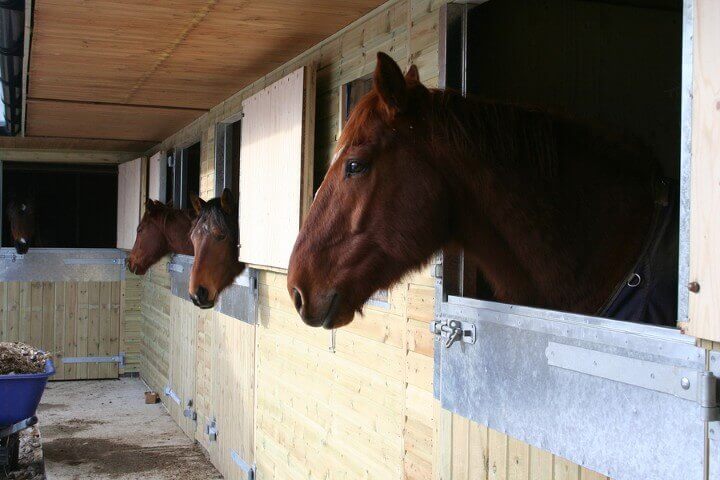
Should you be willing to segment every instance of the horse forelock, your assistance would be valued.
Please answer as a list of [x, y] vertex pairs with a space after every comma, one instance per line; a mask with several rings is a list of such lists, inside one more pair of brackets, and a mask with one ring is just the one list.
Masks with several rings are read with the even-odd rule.
[[194, 231], [197, 227], [199, 225], [207, 222], [216, 225], [219, 229], [232, 238], [236, 240], [238, 237], [238, 230], [236, 222], [234, 222], [232, 216], [223, 210], [220, 198], [213, 198], [206, 203], [193, 223], [192, 230]]

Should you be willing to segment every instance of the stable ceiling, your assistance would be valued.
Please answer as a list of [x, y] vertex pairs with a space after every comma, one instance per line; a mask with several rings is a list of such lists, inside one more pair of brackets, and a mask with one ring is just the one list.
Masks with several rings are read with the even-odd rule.
[[35, 0], [34, 5], [27, 108], [26, 135], [50, 144], [54, 141], [78, 149], [87, 148], [109, 150], [117, 149], [142, 151], [172, 134], [232, 94], [336, 32], [384, 2], [379, 0], [111, 0]]

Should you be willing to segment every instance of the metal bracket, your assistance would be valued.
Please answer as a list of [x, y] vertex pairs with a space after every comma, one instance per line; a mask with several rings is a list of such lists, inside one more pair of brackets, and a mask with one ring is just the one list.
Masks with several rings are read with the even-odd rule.
[[177, 394], [172, 390], [170, 386], [166, 386], [164, 392], [164, 394], [172, 399], [176, 404], [180, 405], [181, 401]]
[[208, 424], [205, 425], [204, 431], [207, 436], [210, 442], [216, 442], [218, 433], [216, 419], [213, 417]]
[[91, 265], [89, 266], [98, 265], [124, 265], [126, 260], [125, 258], [67, 258], [63, 259], [63, 265]]
[[720, 403], [718, 399], [717, 377], [711, 371], [700, 371], [652, 362], [554, 342], [549, 342], [545, 352], [549, 365], [571, 371], [603, 378], [671, 395], [680, 398], [697, 402], [700, 407], [702, 421], [709, 422], [720, 420]]
[[474, 344], [476, 340], [476, 328], [474, 324], [452, 319], [441, 319], [430, 322], [430, 331], [439, 339], [441, 338], [445, 340], [445, 347], [448, 348], [457, 341], [461, 341], [463, 343]]
[[195, 409], [193, 407], [193, 401], [192, 399], [188, 399], [186, 403], [186, 407], [183, 412], [184, 417], [185, 417], [193, 421], [197, 421], [197, 413]]
[[112, 356], [97, 356], [75, 357], [62, 357], [62, 363], [65, 364], [96, 363], [118, 363], [119, 367], [125, 367], [125, 353], [121, 351], [118, 355]]
[[251, 465], [244, 461], [236, 451], [230, 450], [231, 457], [234, 462], [246, 475], [246, 480], [255, 480], [256, 469], [256, 465]]

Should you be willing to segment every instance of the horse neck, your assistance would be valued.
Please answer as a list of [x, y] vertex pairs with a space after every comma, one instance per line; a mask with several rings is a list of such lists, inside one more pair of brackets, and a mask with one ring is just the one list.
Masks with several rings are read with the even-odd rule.
[[[607, 190], [588, 183], [593, 177], [581, 168], [572, 168], [555, 182], [544, 179], [541, 166], [531, 174], [526, 170], [508, 168], [504, 158], [497, 158], [491, 162], [486, 158], [489, 152], [503, 152], [503, 148], [492, 144], [497, 141], [517, 141], [508, 137], [508, 125], [502, 122], [482, 121], [476, 117], [477, 110], [485, 108], [488, 115], [507, 114], [495, 106], [464, 99], [460, 108], [473, 108], [476, 112], [447, 112], [440, 118], [447, 118], [448, 114], [467, 118], [464, 132], [472, 132], [460, 141], [456, 138], [434, 139], [452, 145], [439, 160], [449, 173], [446, 179], [453, 194], [453, 243], [463, 248], [493, 288], [498, 301], [557, 309], [593, 313], [604, 303], [618, 280], [631, 268], [635, 255], [640, 249], [647, 223], [643, 219], [649, 213], [645, 208], [625, 209], [622, 203], [630, 199], [644, 205], [646, 190], [630, 182], [617, 186], [617, 190], [607, 195]], [[602, 227], [619, 230], [617, 234], [603, 232]], [[555, 138], [545, 138], [545, 142], [554, 142]]]

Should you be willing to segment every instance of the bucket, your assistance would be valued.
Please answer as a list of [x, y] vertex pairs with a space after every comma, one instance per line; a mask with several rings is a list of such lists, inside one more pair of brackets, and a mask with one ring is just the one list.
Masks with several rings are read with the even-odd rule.
[[0, 427], [12, 425], [33, 416], [39, 404], [49, 377], [55, 373], [55, 369], [51, 359], [47, 359], [45, 365], [45, 372], [34, 374], [0, 375]]

